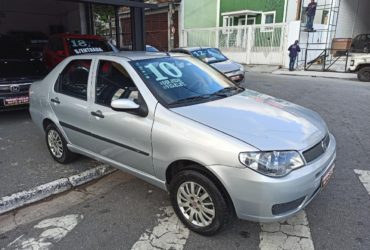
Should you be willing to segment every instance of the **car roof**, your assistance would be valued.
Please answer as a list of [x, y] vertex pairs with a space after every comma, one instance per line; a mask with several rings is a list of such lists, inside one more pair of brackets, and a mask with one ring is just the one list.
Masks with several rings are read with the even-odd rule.
[[173, 49], [173, 51], [182, 50], [190, 51], [190, 52], [201, 49], [208, 49], [212, 47], [180, 47], [178, 48]]
[[133, 60], [131, 61], [150, 59], [160, 58], [171, 57], [180, 57], [189, 56], [180, 53], [176, 53], [156, 52], [136, 51], [121, 51], [117, 52], [103, 52], [91, 53], [80, 55], [71, 56], [75, 59], [81, 58], [86, 59], [86, 57], [91, 56], [109, 56], [114, 57], [123, 58], [127, 60]]

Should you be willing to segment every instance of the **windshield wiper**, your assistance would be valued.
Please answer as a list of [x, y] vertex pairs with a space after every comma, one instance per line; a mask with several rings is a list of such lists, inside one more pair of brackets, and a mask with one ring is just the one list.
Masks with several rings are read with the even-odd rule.
[[235, 91], [245, 90], [243, 89], [245, 88], [233, 86], [231, 87], [226, 87], [213, 93], [212, 95], [226, 95], [227, 97], [227, 93], [231, 93]]
[[219, 97], [224, 98], [222, 97], [227, 97], [228, 95], [222, 93], [218, 93], [214, 92], [216, 93], [202, 95], [198, 96], [189, 97], [178, 100], [171, 103], [169, 104], [172, 105], [176, 105], [191, 102], [201, 101], [210, 99], [214, 99], [214, 97]]

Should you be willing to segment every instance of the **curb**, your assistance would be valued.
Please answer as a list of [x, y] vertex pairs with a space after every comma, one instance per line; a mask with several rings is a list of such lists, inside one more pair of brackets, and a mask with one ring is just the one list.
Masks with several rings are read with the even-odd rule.
[[[296, 73], [280, 71], [275, 71], [271, 73], [274, 75], [278, 75], [291, 76], [311, 77], [323, 78], [334, 79], [353, 80], [357, 80], [357, 75], [348, 73], [339, 73], [344, 75], [339, 75], [321, 74], [311, 74]], [[297, 71], [300, 72], [302, 71]], [[320, 73], [322, 73], [321, 71]]]
[[41, 200], [60, 193], [67, 191], [91, 181], [98, 179], [111, 173], [117, 170], [107, 165], [101, 165], [96, 167], [75, 175], [71, 176], [67, 178], [62, 178], [36, 187], [7, 196], [0, 198], [0, 215], [10, 211]]

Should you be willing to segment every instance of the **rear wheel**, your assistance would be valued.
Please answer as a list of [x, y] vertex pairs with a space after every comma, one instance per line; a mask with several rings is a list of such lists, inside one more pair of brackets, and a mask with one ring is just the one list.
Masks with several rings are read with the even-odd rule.
[[365, 82], [370, 82], [370, 67], [363, 67], [363, 68], [359, 70], [358, 75], [358, 80]]
[[66, 141], [61, 133], [58, 129], [54, 124], [49, 124], [46, 128], [46, 143], [49, 151], [53, 158], [58, 162], [64, 164], [71, 162], [76, 156], [76, 154], [70, 151], [67, 147]]
[[228, 206], [227, 201], [214, 183], [206, 176], [198, 172], [191, 170], [187, 170], [179, 173], [172, 179], [170, 186], [170, 192], [171, 202], [177, 215], [184, 224], [191, 230], [202, 235], [207, 235], [207, 236], [216, 234], [226, 226], [232, 217], [232, 213]]

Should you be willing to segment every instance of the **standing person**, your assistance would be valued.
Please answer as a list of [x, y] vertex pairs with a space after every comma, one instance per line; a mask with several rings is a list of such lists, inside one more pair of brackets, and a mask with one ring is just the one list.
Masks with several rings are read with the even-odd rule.
[[316, 14], [317, 2], [316, 4], [315, 0], [311, 0], [311, 1], [306, 8], [306, 10], [305, 12], [307, 17], [306, 30], [307, 31], [314, 31], [313, 26], [314, 19]]
[[297, 40], [288, 48], [290, 60], [289, 67], [289, 71], [293, 71], [294, 69], [296, 59], [298, 55], [298, 54], [301, 50], [298, 44], [300, 42]]

